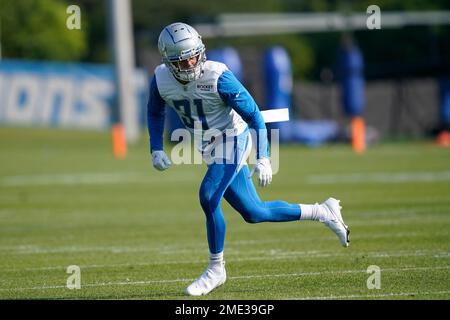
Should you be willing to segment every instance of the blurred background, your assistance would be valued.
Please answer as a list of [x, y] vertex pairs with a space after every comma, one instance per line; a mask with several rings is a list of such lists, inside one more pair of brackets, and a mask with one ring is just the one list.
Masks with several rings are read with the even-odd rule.
[[[356, 132], [363, 137], [363, 146], [387, 139], [440, 139], [441, 144], [447, 145], [450, 119], [450, 15], [450, 2], [443, 0], [426, 1], [408, 0], [379, 0], [376, 4], [379, 9], [378, 23], [381, 28], [369, 29], [370, 21], [376, 21], [375, 11], [368, 11], [371, 1], [302, 1], [284, 0], [212, 1], [178, 0], [156, 1], [137, 0], [120, 2], [129, 9], [114, 9], [116, 1], [102, 0], [65, 1], [61, 0], [3, 0], [1, 6], [0, 125], [36, 126], [83, 129], [108, 130], [116, 123], [125, 123], [127, 141], [135, 142], [146, 125], [146, 109], [148, 82], [160, 60], [157, 45], [158, 36], [164, 26], [178, 20], [193, 25], [203, 35], [208, 58], [225, 62], [250, 91], [262, 110], [290, 107], [291, 121], [271, 126], [281, 129], [281, 141], [316, 146], [328, 141], [350, 141]], [[169, 112], [167, 129], [172, 130], [180, 126], [178, 117]], [[127, 73], [119, 66], [122, 62], [134, 71]], [[121, 87], [121, 76], [130, 87]], [[128, 28], [121, 36], [120, 26]], [[120, 95], [133, 95], [125, 101]], [[79, 12], [68, 8], [76, 4]]]

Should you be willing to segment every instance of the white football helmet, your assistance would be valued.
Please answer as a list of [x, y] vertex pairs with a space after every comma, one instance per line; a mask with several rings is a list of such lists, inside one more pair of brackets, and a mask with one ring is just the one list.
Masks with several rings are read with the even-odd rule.
[[[203, 64], [206, 59], [205, 50], [205, 46], [202, 41], [200, 36], [194, 28], [184, 23], [177, 22], [169, 25], [163, 29], [159, 37], [158, 44], [158, 48], [161, 55], [163, 63], [167, 66], [173, 75], [179, 80], [188, 82], [196, 80], [202, 76], [203, 70]], [[180, 61], [186, 60], [193, 57], [197, 57], [197, 61], [195, 65], [189, 68], [185, 69], [180, 66]]]

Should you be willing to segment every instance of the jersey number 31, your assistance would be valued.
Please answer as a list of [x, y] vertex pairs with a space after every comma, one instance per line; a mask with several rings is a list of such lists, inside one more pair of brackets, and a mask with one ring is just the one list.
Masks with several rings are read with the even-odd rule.
[[194, 129], [194, 125], [194, 121], [200, 121], [202, 126], [202, 130], [207, 130], [209, 129], [203, 108], [203, 104], [201, 99], [194, 99], [193, 102], [194, 106], [196, 109], [197, 119], [195, 119], [192, 113], [191, 105], [190, 100], [184, 99], [182, 100], [174, 100], [173, 103], [175, 108], [178, 112], [183, 123], [187, 128]]

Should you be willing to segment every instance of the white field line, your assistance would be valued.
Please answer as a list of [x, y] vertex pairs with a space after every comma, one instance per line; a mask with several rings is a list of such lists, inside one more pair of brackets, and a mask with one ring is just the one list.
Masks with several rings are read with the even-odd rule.
[[0, 181], [0, 186], [31, 186], [35, 185], [39, 186], [44, 185], [68, 185], [91, 184], [107, 184], [129, 182], [144, 181], [143, 176], [136, 173], [130, 173], [126, 174], [122, 173], [81, 173], [79, 174], [65, 174], [43, 175], [25, 175], [4, 177]]
[[[274, 274], [252, 275], [228, 277], [231, 280], [243, 280], [263, 278], [278, 278], [291, 277], [314, 276], [339, 274], [343, 274], [366, 273], [366, 270], [355, 269], [353, 270], [335, 270], [315, 272], [285, 273], [287, 274]], [[134, 285], [143, 285], [161, 283], [188, 282], [195, 280], [194, 278], [190, 279], [181, 278], [179, 279], [151, 280], [133, 281], [105, 282], [85, 284], [80, 285], [83, 287], [96, 287], [111, 286]], [[450, 266], [444, 266], [442, 267], [415, 267], [391, 268], [381, 269], [382, 272], [416, 271], [435, 270], [450, 269]], [[54, 289], [67, 288], [63, 285], [55, 285], [51, 286], [40, 286], [24, 288], [0, 288], [0, 291], [15, 291], [38, 290]]]
[[[194, 173], [184, 171], [173, 175], [167, 175], [163, 177], [156, 177], [137, 172], [123, 173], [118, 172], [102, 173], [69, 173], [57, 174], [23, 175], [0, 177], [0, 187], [24, 186], [67, 185], [106, 184], [131, 183], [148, 183], [157, 181], [159, 183], [170, 183], [176, 181], [193, 181], [196, 177]], [[362, 182], [375, 183], [392, 183], [425, 182], [450, 181], [450, 171], [445, 171], [441, 172], [413, 172], [391, 173], [362, 173], [331, 175], [310, 175], [306, 177], [306, 182], [312, 184], [360, 183]]]
[[[78, 253], [89, 252], [101, 252], [117, 254], [128, 253], [153, 252], [166, 255], [187, 253], [188, 254], [196, 252], [206, 244], [202, 243], [201, 244], [193, 245], [189, 248], [180, 248], [176, 246], [171, 246], [167, 247], [161, 246], [154, 246], [156, 247], [146, 246], [135, 247], [125, 246], [65, 246], [49, 248], [45, 248], [31, 245], [17, 246], [6, 246], [0, 247], [0, 254], [15, 254], [19, 255], [36, 254]], [[429, 234], [418, 232], [411, 232], [407, 233], [376, 233], [367, 235], [359, 234], [351, 234], [351, 239], [354, 243], [356, 240], [364, 240], [390, 238], [392, 239], [401, 238], [412, 238], [419, 237]], [[234, 252], [233, 247], [239, 247], [243, 245], [255, 245], [281, 243], [287, 243], [298, 242], [298, 239], [275, 239], [257, 240], [231, 241], [226, 244], [231, 249], [226, 252]], [[337, 241], [334, 236], [330, 234], [330, 236], [325, 238], [314, 240], [317, 241]], [[448, 234], [446, 232], [442, 233], [436, 233], [433, 235], [439, 235], [444, 236]]]
[[325, 175], [311, 175], [306, 177], [306, 182], [310, 184], [340, 184], [345, 183], [349, 184], [358, 183], [396, 183], [419, 182], [427, 182], [450, 181], [450, 171], [443, 171], [441, 172], [400, 172], [387, 173], [383, 172], [367, 173], [353, 173], [347, 174]]
[[[343, 208], [345, 212], [354, 218], [379, 219], [381, 215], [396, 219], [393, 215], [399, 215], [401, 217], [406, 215], [409, 217], [422, 217], [428, 215], [441, 215], [447, 213], [446, 211], [447, 207], [443, 207], [439, 209], [433, 208], [431, 211], [428, 205], [428, 201], [420, 207], [416, 206], [420, 204], [411, 202], [411, 206], [392, 209], [388, 209], [368, 211], [364, 210], [364, 211]], [[0, 214], [20, 214], [24, 213], [31, 214], [53, 214], [70, 215], [82, 213], [88, 215], [110, 213], [110, 210], [98, 210], [94, 211], [82, 210], [64, 210], [58, 211], [48, 208], [27, 208], [23, 209], [15, 208], [0, 208]], [[448, 202], [449, 198], [432, 198], [430, 202], [435, 203], [445, 201]], [[137, 211], [132, 214], [144, 215], [148, 215], [148, 211]], [[190, 214], [199, 214], [200, 212], [196, 210], [186, 211]], [[166, 209], [163, 213], [170, 213], [171, 211]], [[120, 214], [126, 211], [114, 211]]]
[[[399, 217], [391, 219], [378, 219], [362, 221], [356, 221], [348, 223], [351, 231], [353, 226], [390, 226], [395, 225], [414, 224], [418, 224], [422, 225], [429, 224], [442, 225], [442, 223], [450, 223], [450, 211], [448, 218], [443, 215], [441, 217], [437, 216], [428, 216], [424, 215], [423, 217], [403, 217], [399, 218]], [[394, 234], [391, 235], [394, 236]]]
[[1, 177], [0, 180], [0, 187], [31, 186], [65, 185], [85, 185], [108, 184], [135, 183], [148, 183], [150, 184], [155, 182], [162, 183], [169, 183], [187, 181], [193, 181], [196, 177], [194, 173], [184, 171], [183, 172], [171, 175], [167, 175], [163, 177], [158, 177], [149, 174], [136, 172], [124, 173], [117, 172], [105, 173], [75, 173], [53, 174], [31, 175], [21, 175]]
[[[353, 221], [351, 222], [350, 227], [355, 226], [397, 225], [407, 223], [419, 222], [422, 224], [434, 223], [438, 221], [441, 223], [447, 220], [449, 221], [450, 215], [443, 211], [435, 212], [431, 212], [425, 209], [405, 208], [400, 208], [402, 209], [375, 211], [353, 211], [348, 214], [352, 216]], [[105, 214], [106, 213], [102, 211], [94, 212], [87, 211], [53, 212], [48, 209], [27, 209], [25, 213], [50, 215], [55, 214], [62, 215], [66, 214], [71, 215], [78, 213], [85, 215]], [[0, 215], [14, 215], [16, 211], [8, 209], [0, 209]], [[299, 226], [295, 223], [284, 226], [287, 228], [295, 228]], [[149, 215], [146, 213], [138, 212], [135, 214], [144, 215]], [[0, 251], [2, 251], [5, 246], [0, 245]], [[162, 217], [161, 215], [151, 218], [153, 219]], [[192, 219], [187, 216], [183, 216], [187, 219]], [[161, 211], [163, 213], [170, 212], [166, 211]], [[192, 214], [194, 212], [191, 211], [188, 213]]]
[[[230, 262], [261, 261], [298, 259], [303, 257], [309, 259], [318, 258], [331, 258], [342, 257], [351, 258], [358, 257], [363, 255], [367, 258], [384, 258], [407, 257], [429, 257], [438, 259], [441, 258], [450, 258], [450, 252], [405, 251], [389, 252], [370, 252], [346, 254], [340, 253], [323, 252], [313, 251], [300, 251], [296, 252], [276, 250], [260, 250], [254, 251], [230, 252], [226, 260]], [[205, 263], [205, 259], [180, 259], [178, 260], [173, 260], [157, 261], [134, 263], [104, 264], [80, 265], [80, 269], [111, 268], [146, 266], [166, 265], [201, 264]], [[56, 270], [65, 270], [68, 266], [57, 266], [39, 267], [19, 269], [15, 268], [5, 269], [0, 269], [3, 272], [37, 271]], [[248, 257], [253, 254], [260, 254], [264, 255]], [[245, 258], [233, 257], [234, 255], [239, 256], [247, 256]]]
[[[420, 207], [422, 208], [417, 208], [417, 205], [412, 204], [410, 207], [406, 207], [402, 208], [387, 210], [361, 211], [347, 210], [346, 213], [353, 216], [353, 218], [364, 219], [371, 219], [373, 222], [373, 219], [380, 219], [380, 217], [388, 217], [393, 220], [406, 217], [409, 218], [428, 218], [428, 216], [444, 215], [448, 214], [447, 207], [438, 209], [434, 208], [430, 210], [429, 205]], [[439, 200], [435, 202], [440, 202]]]
[[[196, 245], [192, 245], [191, 248], [179, 249], [175, 247], [166, 248], [162, 247], [130, 247], [108, 246], [91, 247], [75, 246], [66, 246], [51, 248], [44, 248], [36, 246], [28, 246], [8, 247], [0, 248], [0, 254], [15, 254], [19, 255], [36, 254], [46, 254], [96, 252], [108, 252], [114, 254], [148, 252], [155, 252], [159, 254], [171, 255], [188, 254], [198, 251], [198, 248], [204, 246], [204, 243]], [[354, 243], [356, 240], [365, 240], [389, 238], [393, 239], [400, 238], [414, 238], [423, 236], [428, 234], [425, 232], [406, 232], [404, 233], [382, 233], [366, 235], [352, 235], [351, 239]], [[237, 241], [227, 244], [228, 248], [227, 253], [237, 251], [232, 248], [250, 244], [255, 245], [265, 244], [288, 243], [296, 242], [297, 243], [310, 242], [310, 240], [296, 239], [275, 239]], [[320, 241], [334, 242], [338, 241], [333, 237], [329, 237], [321, 239]], [[447, 231], [440, 233], [436, 233], [433, 235], [448, 235]], [[267, 251], [272, 250], [268, 248]]]
[[[412, 233], [397, 233], [399, 234], [384, 233], [365, 235], [355, 235], [354, 232], [350, 238], [352, 242], [350, 244], [354, 243], [359, 240], [367, 240], [388, 238], [390, 239], [403, 238], [412, 238], [425, 236], [429, 236], [429, 234], [425, 232], [423, 233]], [[301, 240], [297, 239], [277, 239], [273, 239], [259, 240], [237, 241], [233, 243], [227, 243], [227, 253], [236, 252], [235, 247], [242, 247], [242, 245], [263, 245], [293, 243], [297, 243]], [[172, 250], [159, 253], [169, 255], [174, 254], [189, 254], [194, 252], [198, 252], [198, 247], [201, 245], [197, 245], [197, 247], [193, 247], [193, 249], [170, 249]], [[332, 235], [325, 238], [318, 239], [314, 239], [315, 243], [322, 242], [336, 242], [337, 238]], [[434, 236], [438, 235], [443, 236], [449, 235], [445, 232], [443, 233], [435, 233]], [[273, 250], [278, 250], [274, 249], [267, 248], [266, 251]]]
[[287, 300], [321, 300], [334, 299], [347, 299], [370, 298], [378, 298], [389, 297], [406, 296], [429, 295], [443, 295], [450, 294], [450, 290], [445, 291], [433, 291], [419, 292], [421, 291], [413, 292], [400, 292], [396, 293], [376, 294], [369, 294], [365, 295], [361, 294], [347, 295], [339, 295], [323, 296], [309, 297], [291, 298], [287, 298]]
[[[449, 199], [448, 195], [427, 195], [426, 197], [422, 197], [410, 198], [407, 199], [407, 207], [403, 207], [406, 209], [419, 207], [421, 211], [427, 210], [427, 205], [434, 205], [438, 204], [441, 206], [445, 206], [444, 208], [448, 207]], [[397, 206], [405, 201], [403, 198], [399, 200], [398, 196], [389, 194], [383, 194], [384, 197], [379, 199], [374, 199], [371, 201], [367, 201], [364, 197], [354, 198], [352, 192], [344, 192], [348, 197], [352, 197], [352, 204], [356, 206], [378, 205], [382, 204], [383, 207], [392, 206]], [[347, 207], [344, 202], [344, 209], [349, 207]]]

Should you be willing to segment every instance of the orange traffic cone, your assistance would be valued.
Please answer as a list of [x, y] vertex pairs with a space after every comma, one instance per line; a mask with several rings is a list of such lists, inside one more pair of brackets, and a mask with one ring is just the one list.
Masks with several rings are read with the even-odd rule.
[[354, 152], [359, 153], [359, 154], [364, 152], [366, 148], [365, 133], [365, 123], [364, 118], [356, 116], [358, 117], [353, 117], [351, 122], [352, 132], [352, 147], [354, 151]]
[[119, 124], [116, 124], [112, 126], [112, 135], [113, 153], [116, 158], [121, 159], [125, 158], [127, 151], [125, 132], [123, 125]]
[[444, 147], [450, 147], [450, 132], [445, 130], [441, 132], [440, 132], [437, 137], [436, 139], [436, 143], [441, 146]]

